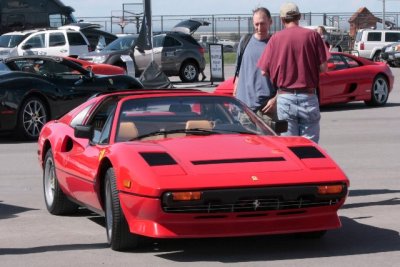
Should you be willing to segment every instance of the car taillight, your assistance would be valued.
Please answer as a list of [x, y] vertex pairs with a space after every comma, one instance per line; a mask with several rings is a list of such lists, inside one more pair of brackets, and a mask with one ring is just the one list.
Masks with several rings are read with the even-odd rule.
[[363, 42], [362, 43], [361, 41], [359, 50], [364, 50], [365, 48], [365, 46]]
[[200, 46], [199, 51], [203, 56], [205, 52], [205, 48], [201, 47]]

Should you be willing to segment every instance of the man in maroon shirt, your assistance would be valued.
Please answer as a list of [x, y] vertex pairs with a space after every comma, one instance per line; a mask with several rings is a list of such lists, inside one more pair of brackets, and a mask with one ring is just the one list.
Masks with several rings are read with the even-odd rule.
[[[261, 70], [263, 74], [270, 78], [275, 87], [279, 89], [275, 98], [277, 105], [277, 114], [279, 119], [288, 121], [288, 131], [281, 135], [294, 135], [307, 137], [317, 143], [319, 139], [320, 125], [319, 127], [320, 113], [318, 99], [316, 92], [319, 82], [319, 73], [327, 70], [327, 56], [324, 44], [321, 38], [317, 32], [299, 26], [300, 14], [299, 10], [296, 4], [292, 3], [286, 3], [281, 7], [280, 16], [284, 25], [285, 29], [274, 34], [270, 39], [257, 65]], [[271, 108], [271, 106], [266, 106], [265, 109]], [[269, 110], [263, 110], [264, 113]]]

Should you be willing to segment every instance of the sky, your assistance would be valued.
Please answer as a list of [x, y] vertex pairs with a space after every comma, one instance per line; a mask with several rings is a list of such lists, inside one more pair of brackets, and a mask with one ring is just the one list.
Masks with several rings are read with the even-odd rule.
[[[279, 8], [286, 0], [196, 0], [152, 0], [152, 15], [198, 15], [221, 14], [250, 14], [252, 9], [262, 6], [266, 7], [273, 13], [279, 13]], [[383, 2], [385, 2], [385, 12], [400, 12], [400, 0], [296, 0], [291, 0], [298, 5], [301, 12], [312, 12], [316, 13], [331, 12], [355, 12], [358, 8], [366, 6], [372, 12], [383, 12]], [[140, 8], [141, 0], [61, 0], [64, 4], [75, 8], [74, 17], [104, 17], [118, 14], [122, 9], [136, 11]]]

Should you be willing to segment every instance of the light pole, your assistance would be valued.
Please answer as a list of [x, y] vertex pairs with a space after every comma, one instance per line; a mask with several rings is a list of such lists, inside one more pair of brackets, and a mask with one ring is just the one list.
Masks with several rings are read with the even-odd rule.
[[383, 9], [382, 24], [382, 29], [385, 29], [386, 24], [385, 13], [385, 0], [382, 0], [383, 4]]

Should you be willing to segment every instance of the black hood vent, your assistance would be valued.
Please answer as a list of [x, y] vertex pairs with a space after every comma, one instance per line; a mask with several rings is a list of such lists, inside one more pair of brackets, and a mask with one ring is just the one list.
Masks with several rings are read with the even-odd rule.
[[325, 158], [325, 157], [316, 147], [312, 146], [303, 146], [299, 147], [289, 147], [289, 148], [297, 157], [301, 159], [314, 158]]
[[286, 160], [282, 157], [265, 157], [261, 158], [248, 158], [232, 159], [228, 159], [210, 160], [206, 160], [192, 161], [192, 164], [197, 165], [217, 164], [237, 163], [243, 163], [262, 162], [271, 162], [280, 161], [284, 161]]
[[144, 160], [151, 166], [156, 166], [173, 165], [177, 164], [175, 160], [168, 154], [163, 152], [143, 152], [139, 154], [144, 158]]

